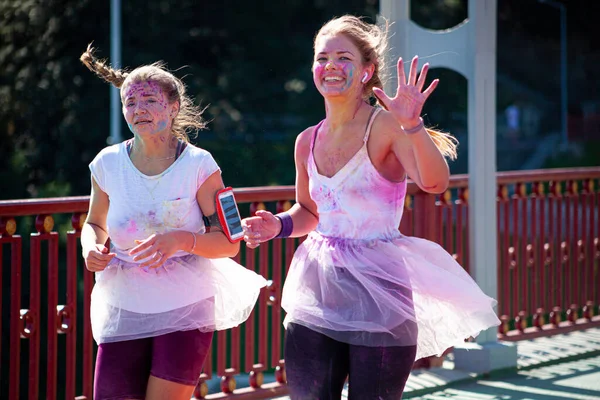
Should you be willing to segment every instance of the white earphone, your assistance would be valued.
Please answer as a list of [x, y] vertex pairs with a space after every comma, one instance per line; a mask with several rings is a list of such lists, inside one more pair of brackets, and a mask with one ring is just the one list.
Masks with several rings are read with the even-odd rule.
[[368, 72], [365, 72], [365, 73], [361, 81], [362, 83], [366, 83], [368, 76]]

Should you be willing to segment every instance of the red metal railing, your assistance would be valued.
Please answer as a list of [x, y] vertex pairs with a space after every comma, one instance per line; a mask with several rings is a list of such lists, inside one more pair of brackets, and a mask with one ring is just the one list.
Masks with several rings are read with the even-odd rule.
[[[89, 322], [89, 305], [94, 276], [85, 270], [79, 252], [79, 235], [88, 205], [88, 196], [50, 199], [0, 201], [0, 259], [3, 263], [0, 275], [0, 360], [10, 360], [0, 364], [0, 396], [7, 399], [67, 398], [92, 399], [94, 347]], [[498, 335], [502, 340], [515, 340], [600, 325], [597, 314], [600, 297], [598, 285], [600, 262], [600, 193], [598, 189], [600, 168], [591, 168], [498, 173], [498, 282], [499, 314], [503, 322]], [[217, 333], [195, 392], [196, 398], [266, 398], [286, 393], [282, 350], [283, 334], [282, 326], [283, 314], [279, 304], [282, 285], [294, 251], [301, 239], [275, 240], [254, 250], [243, 247], [236, 260], [271, 280], [261, 294], [252, 316], [241, 327]], [[400, 228], [403, 233], [435, 240], [444, 246], [469, 271], [468, 220], [468, 180], [466, 176], [452, 176], [450, 190], [439, 196], [427, 195], [410, 183], [404, 216]], [[293, 187], [242, 188], [236, 191], [237, 202], [249, 204], [249, 213], [264, 207], [279, 211], [290, 208], [294, 197]], [[17, 218], [21, 227], [27, 226], [30, 216], [35, 216], [35, 229], [26, 242], [17, 234]], [[59, 220], [71, 213], [71, 229], [62, 237], [62, 229], [54, 230], [54, 216]], [[221, 389], [209, 394], [209, 385], [219, 378]], [[236, 389], [237, 381], [245, 380], [247, 375], [248, 387]], [[263, 383], [273, 373], [272, 382]]]

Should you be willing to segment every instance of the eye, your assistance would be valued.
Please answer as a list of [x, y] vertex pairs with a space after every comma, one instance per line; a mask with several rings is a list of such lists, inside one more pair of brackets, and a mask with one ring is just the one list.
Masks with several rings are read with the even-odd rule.
[[326, 61], [326, 58], [324, 57], [320, 57], [315, 61], [322, 62]]
[[347, 58], [349, 57], [343, 56], [339, 58], [341, 59], [340, 60], [348, 61], [351, 59]]

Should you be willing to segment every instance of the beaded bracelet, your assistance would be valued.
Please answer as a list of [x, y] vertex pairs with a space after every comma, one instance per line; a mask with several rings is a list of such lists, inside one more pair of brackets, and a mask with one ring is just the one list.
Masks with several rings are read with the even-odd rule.
[[191, 232], [190, 233], [192, 234], [193, 238], [193, 244], [191, 248], [190, 253], [193, 253], [195, 249], [196, 243], [196, 237], [195, 233]]
[[405, 133], [410, 135], [419, 132], [424, 127], [424, 123], [422, 118], [419, 118], [420, 122], [415, 127], [407, 129], [403, 127], [402, 128]]
[[290, 236], [292, 234], [293, 230], [293, 222], [292, 218], [289, 213], [285, 212], [283, 212], [276, 215], [274, 216], [276, 217], [280, 220], [282, 228], [278, 235], [273, 238], [286, 238]]

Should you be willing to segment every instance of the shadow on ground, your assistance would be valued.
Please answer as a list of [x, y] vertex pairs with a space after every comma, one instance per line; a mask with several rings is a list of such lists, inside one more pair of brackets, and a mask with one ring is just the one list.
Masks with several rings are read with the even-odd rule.
[[433, 400], [453, 399], [476, 400], [554, 400], [563, 399], [586, 400], [600, 399], [600, 357], [591, 358], [523, 371], [511, 375], [486, 379], [480, 379], [474, 382], [457, 385], [456, 387], [412, 399]]

